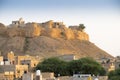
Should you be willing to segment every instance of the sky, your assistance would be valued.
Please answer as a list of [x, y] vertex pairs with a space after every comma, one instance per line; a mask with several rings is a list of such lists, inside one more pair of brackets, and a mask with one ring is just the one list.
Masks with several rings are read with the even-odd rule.
[[26, 22], [40, 22], [38, 23], [49, 21], [47, 20], [52, 20], [60, 22], [65, 22], [63, 23], [67, 26], [74, 25], [84, 24], [86, 27], [85, 31], [89, 34], [90, 40], [93, 43], [99, 47], [113, 56], [120, 56], [120, 0], [0, 0], [0, 22], [6, 25], [7, 25], [11, 24], [12, 20], [18, 20], [21, 16], [25, 21]]

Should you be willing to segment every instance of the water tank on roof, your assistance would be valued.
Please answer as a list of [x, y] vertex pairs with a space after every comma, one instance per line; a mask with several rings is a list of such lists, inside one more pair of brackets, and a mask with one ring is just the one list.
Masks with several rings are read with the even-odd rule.
[[10, 65], [10, 61], [5, 61], [5, 63], [4, 61], [5, 65]]
[[2, 61], [0, 61], [0, 65], [4, 65], [4, 62]]
[[36, 76], [40, 76], [41, 75], [41, 71], [39, 70], [36, 71]]

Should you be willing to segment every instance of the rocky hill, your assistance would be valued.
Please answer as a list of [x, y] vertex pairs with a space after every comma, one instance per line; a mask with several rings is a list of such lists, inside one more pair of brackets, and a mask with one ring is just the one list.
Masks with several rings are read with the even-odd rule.
[[38, 55], [44, 58], [50, 57], [63, 55], [68, 54], [73, 54], [77, 57], [79, 58], [82, 57], [89, 57], [98, 58], [107, 57], [111, 58], [113, 57], [106, 52], [102, 50], [95, 45], [89, 41], [89, 37], [87, 33], [84, 30], [84, 25], [72, 26], [71, 25], [68, 29], [62, 22], [53, 22], [51, 19], [50, 21], [43, 23], [29, 23], [23, 24], [23, 23], [22, 21], [16, 21], [8, 26], [4, 26], [1, 22], [0, 25], [0, 48], [1, 54], [5, 56], [8, 52], [12, 51], [16, 54], [14, 55], [27, 55], [25, 54], [34, 55]]

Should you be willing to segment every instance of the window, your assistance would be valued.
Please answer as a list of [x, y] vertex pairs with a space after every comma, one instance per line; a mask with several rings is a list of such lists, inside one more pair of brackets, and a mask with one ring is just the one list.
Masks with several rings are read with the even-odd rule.
[[31, 64], [28, 63], [27, 65], [29, 66]]
[[17, 73], [20, 73], [20, 70], [18, 70]]
[[36, 66], [36, 64], [33, 65]]
[[25, 69], [24, 73], [26, 74], [27, 72]]
[[78, 78], [80, 78], [80, 75], [78, 75]]

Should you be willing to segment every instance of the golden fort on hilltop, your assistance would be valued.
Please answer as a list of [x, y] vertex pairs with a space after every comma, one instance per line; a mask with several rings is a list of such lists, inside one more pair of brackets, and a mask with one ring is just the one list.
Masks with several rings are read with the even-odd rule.
[[46, 36], [54, 38], [62, 38], [70, 40], [71, 39], [87, 40], [89, 40], [89, 38], [88, 34], [83, 31], [85, 30], [81, 30], [80, 31], [79, 26], [69, 26], [68, 28], [62, 23], [64, 22], [53, 22], [53, 20], [48, 21], [43, 23], [34, 23], [36, 22], [29, 23], [25, 23], [21, 17], [18, 21], [12, 21], [12, 24], [8, 25], [8, 27], [0, 27], [1, 28], [0, 31], [0, 35], [11, 37], [19, 36], [26, 37], [33, 37], [42, 36]]

